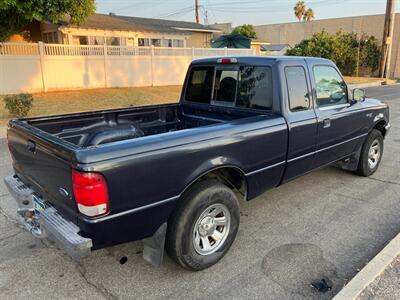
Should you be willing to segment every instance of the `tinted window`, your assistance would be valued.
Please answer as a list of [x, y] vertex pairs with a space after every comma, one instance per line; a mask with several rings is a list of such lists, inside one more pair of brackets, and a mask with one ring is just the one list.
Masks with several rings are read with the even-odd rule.
[[238, 71], [234, 70], [217, 70], [216, 73], [214, 88], [214, 93], [213, 100], [216, 101], [229, 102], [234, 103], [236, 94], [237, 83]]
[[271, 109], [273, 96], [272, 91], [272, 76], [271, 69], [268, 67], [242, 66], [240, 69], [240, 75], [238, 92], [236, 104], [237, 107], [249, 108], [258, 109]]
[[316, 87], [317, 103], [321, 107], [325, 106], [332, 105], [344, 104], [348, 102], [347, 95], [347, 89], [345, 83], [337, 71], [333, 67], [327, 66], [315, 66], [314, 69], [314, 75]]
[[214, 80], [214, 67], [205, 67], [196, 67], [192, 68], [188, 81], [185, 97], [187, 101], [210, 104], [211, 100], [213, 105], [258, 109], [271, 109], [273, 101], [272, 74], [270, 67], [242, 66], [235, 71], [230, 65], [225, 70], [221, 67], [217, 67]]
[[299, 66], [292, 67], [285, 67], [285, 73], [287, 84], [289, 99], [289, 106], [291, 111], [307, 110], [309, 107], [308, 89], [307, 84], [305, 71], [303, 67]]
[[211, 98], [212, 84], [213, 86], [214, 68], [212, 67], [196, 67], [192, 69], [189, 79], [186, 91], [186, 100], [201, 103], [210, 103]]

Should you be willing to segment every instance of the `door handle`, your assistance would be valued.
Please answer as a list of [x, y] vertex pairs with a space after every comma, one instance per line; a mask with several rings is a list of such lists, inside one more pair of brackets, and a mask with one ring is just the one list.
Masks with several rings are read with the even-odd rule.
[[327, 119], [324, 119], [323, 122], [323, 128], [329, 128], [331, 125], [331, 121], [328, 117]]

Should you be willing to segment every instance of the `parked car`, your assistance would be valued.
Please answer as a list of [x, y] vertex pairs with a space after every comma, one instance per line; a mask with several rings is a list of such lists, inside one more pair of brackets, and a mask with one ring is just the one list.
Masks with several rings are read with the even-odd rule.
[[239, 228], [239, 199], [250, 200], [270, 189], [318, 168], [334, 164], [363, 176], [369, 176], [377, 170], [382, 157], [385, 137], [390, 127], [388, 106], [378, 100], [366, 99], [363, 90], [356, 89], [351, 93], [337, 67], [330, 60], [315, 58], [287, 57], [239, 57], [235, 58], [213, 58], [194, 61], [189, 68], [179, 103], [80, 113], [56, 116], [10, 120], [8, 131], [8, 146], [13, 159], [14, 175], [5, 178], [5, 183], [19, 204], [17, 216], [27, 229], [39, 238], [48, 237], [54, 240], [71, 256], [79, 259], [94, 250], [125, 242], [144, 239], [144, 258], [157, 266], [161, 263], [165, 247], [171, 258], [187, 269], [199, 270], [212, 266], [226, 254], [234, 241]]

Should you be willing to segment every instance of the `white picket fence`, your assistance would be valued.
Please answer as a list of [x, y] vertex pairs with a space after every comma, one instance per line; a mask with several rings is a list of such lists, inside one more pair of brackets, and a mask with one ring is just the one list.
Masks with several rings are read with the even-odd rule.
[[0, 94], [9, 94], [23, 92], [40, 92], [52, 90], [91, 88], [118, 87], [147, 86], [178, 85], [182, 84], [188, 66], [193, 59], [220, 56], [248, 56], [255, 55], [254, 49], [202, 48], [169, 48], [143, 47], [76, 45], [46, 44], [40, 43], [0, 43]]

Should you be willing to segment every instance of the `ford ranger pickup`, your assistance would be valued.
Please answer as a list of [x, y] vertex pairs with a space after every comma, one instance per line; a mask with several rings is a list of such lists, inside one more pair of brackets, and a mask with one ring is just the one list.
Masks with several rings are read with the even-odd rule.
[[359, 89], [350, 90], [337, 67], [329, 60], [317, 58], [291, 57], [223, 57], [192, 61], [186, 76], [179, 103], [97, 111], [45, 117], [26, 118], [11, 120], [8, 127], [8, 145], [13, 161], [14, 173], [5, 178], [5, 183], [18, 204], [17, 218], [35, 237], [51, 239], [73, 258], [80, 259], [94, 250], [130, 241], [144, 240], [143, 258], [155, 265], [161, 264], [165, 248], [171, 258], [187, 269], [200, 270], [215, 264], [227, 253], [235, 238], [239, 228], [239, 199], [250, 200], [270, 189], [316, 169], [334, 164], [362, 176], [369, 176], [377, 170], [382, 157], [385, 137], [390, 127], [388, 106], [380, 101], [366, 98], [364, 91]]

